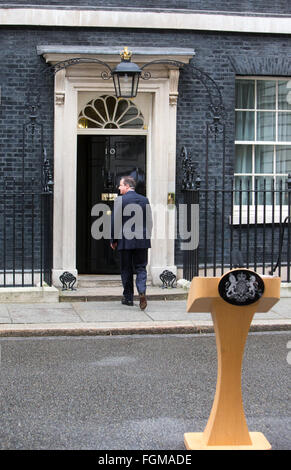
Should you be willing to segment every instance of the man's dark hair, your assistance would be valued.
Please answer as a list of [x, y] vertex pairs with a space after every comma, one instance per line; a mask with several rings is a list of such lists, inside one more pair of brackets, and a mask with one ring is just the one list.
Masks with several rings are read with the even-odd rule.
[[124, 176], [120, 179], [122, 179], [125, 185], [129, 185], [129, 187], [135, 189], [136, 185], [136, 182], [134, 178], [130, 176]]

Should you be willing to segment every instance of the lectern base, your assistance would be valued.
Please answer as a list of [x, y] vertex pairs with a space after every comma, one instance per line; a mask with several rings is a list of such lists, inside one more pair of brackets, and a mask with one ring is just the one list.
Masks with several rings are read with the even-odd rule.
[[203, 432], [199, 433], [184, 433], [184, 442], [187, 450], [271, 450], [271, 444], [267, 440], [263, 434], [259, 432], [251, 432], [249, 433], [252, 443], [251, 445], [228, 445], [210, 446], [206, 444], [203, 438]]

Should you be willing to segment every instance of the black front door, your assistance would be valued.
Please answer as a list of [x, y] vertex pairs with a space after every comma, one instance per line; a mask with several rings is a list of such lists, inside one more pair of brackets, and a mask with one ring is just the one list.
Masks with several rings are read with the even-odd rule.
[[77, 183], [77, 268], [80, 274], [116, 274], [120, 272], [118, 254], [110, 248], [110, 240], [102, 238], [97, 240], [91, 236], [91, 228], [93, 223], [98, 217], [91, 216], [92, 207], [100, 203], [108, 205], [106, 215], [110, 217], [110, 211], [113, 206], [114, 199], [118, 193], [119, 182], [121, 177], [127, 175], [133, 176], [137, 182], [136, 191], [145, 195], [146, 181], [146, 168], [145, 164], [146, 146], [146, 136], [100, 136], [80, 135], [78, 138]]

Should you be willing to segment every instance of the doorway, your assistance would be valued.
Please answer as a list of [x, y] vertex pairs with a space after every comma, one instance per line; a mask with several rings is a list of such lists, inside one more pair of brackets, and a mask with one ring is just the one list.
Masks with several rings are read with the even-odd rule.
[[114, 201], [118, 194], [118, 188], [121, 177], [127, 175], [133, 176], [137, 182], [136, 191], [146, 196], [146, 136], [90, 135], [79, 135], [77, 149], [77, 208], [76, 255], [77, 269], [79, 274], [118, 274], [120, 271], [118, 253], [110, 248], [110, 240], [105, 239], [95, 240], [91, 234], [91, 227], [96, 217], [91, 216], [92, 207], [96, 204], [100, 203], [108, 205], [108, 218], [113, 207]]

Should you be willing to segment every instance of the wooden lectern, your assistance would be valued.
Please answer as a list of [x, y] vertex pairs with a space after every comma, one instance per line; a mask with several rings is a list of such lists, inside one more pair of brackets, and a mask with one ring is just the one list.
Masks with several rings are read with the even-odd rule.
[[256, 273], [247, 269], [239, 268], [230, 271], [220, 278], [216, 277], [194, 277], [191, 283], [187, 304], [187, 312], [211, 312], [215, 330], [218, 361], [218, 367], [216, 392], [211, 412], [204, 432], [196, 433], [184, 433], [184, 440], [187, 450], [237, 450], [264, 450], [271, 449], [271, 445], [261, 432], [249, 432], [244, 413], [241, 389], [241, 373], [244, 348], [251, 322], [255, 312], [267, 312], [280, 299], [280, 277], [261, 277]]

